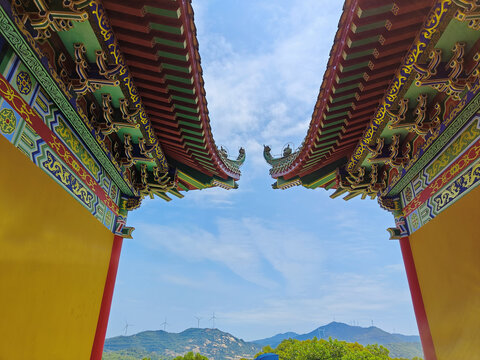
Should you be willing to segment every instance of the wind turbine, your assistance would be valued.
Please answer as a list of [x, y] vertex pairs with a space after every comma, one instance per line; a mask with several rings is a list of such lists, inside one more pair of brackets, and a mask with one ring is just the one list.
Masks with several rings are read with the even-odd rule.
[[213, 314], [211, 318], [209, 320], [213, 321], [212, 322], [212, 329], [216, 328], [215, 327], [215, 320], [218, 318], [215, 316], [215, 312], [213, 312]]
[[195, 316], [193, 317], [197, 319], [197, 328], [199, 328], [200, 320], [203, 318]]
[[126, 337], [128, 329], [129, 326], [134, 326], [133, 324], [129, 324], [127, 323], [129, 322], [125, 321], [124, 333]]
[[165, 316], [165, 321], [160, 325], [163, 325], [164, 329], [165, 332], [166, 330], [166, 326], [170, 324], [167, 323], [167, 319]]

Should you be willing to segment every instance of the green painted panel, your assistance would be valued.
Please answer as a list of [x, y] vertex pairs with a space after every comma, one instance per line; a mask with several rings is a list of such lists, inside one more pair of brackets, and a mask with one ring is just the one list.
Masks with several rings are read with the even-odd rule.
[[[183, 170], [177, 169], [177, 174], [178, 178], [187, 183], [199, 189], [203, 189], [207, 187], [205, 183], [196, 177], [193, 177], [191, 173], [199, 173], [196, 171], [192, 170], [188, 168], [190, 170]], [[203, 174], [200, 175], [206, 178], [208, 178]]]
[[173, 200], [164, 193], [162, 192], [158, 192], [154, 194], [158, 195], [157, 196], [168, 202], [169, 201]]
[[182, 55], [169, 52], [165, 51], [158, 51], [157, 54], [158, 56], [171, 59], [188, 62], [189, 56], [187, 52], [187, 55]]
[[190, 67], [184, 67], [173, 65], [167, 63], [163, 63], [161, 64], [164, 69], [168, 69], [189, 74], [191, 73], [191, 71]]
[[196, 130], [192, 130], [188, 129], [182, 127], [181, 130], [182, 132], [198, 136], [202, 136], [204, 135], [204, 131], [200, 129], [200, 131]]
[[354, 98], [356, 96], [356, 92], [351, 92], [351, 93], [341, 96], [335, 97], [332, 102], [333, 103], [334, 103], [346, 100], [352, 98]]
[[428, 86], [423, 86], [419, 87], [414, 84], [414, 81], [411, 86], [408, 89], [404, 96], [404, 98], [410, 99], [409, 100], [409, 108], [413, 108], [415, 107], [417, 103], [417, 99], [420, 94], [424, 94], [428, 95], [428, 101], [430, 102], [437, 93], [438, 92], [434, 89]]
[[187, 187], [181, 183], [179, 181], [177, 184], [178, 188], [179, 187], [183, 190], [187, 192], [189, 191], [188, 187]]
[[315, 148], [320, 149], [336, 143], [336, 140], [332, 140], [334, 141], [324, 142], [321, 143], [323, 144], [316, 145]]
[[319, 179], [312, 183], [307, 185], [303, 185], [309, 188], [316, 188], [322, 186], [327, 183], [335, 179], [336, 177], [336, 172], [334, 172], [324, 177]]
[[356, 89], [359, 87], [359, 83], [357, 83], [355, 84], [339, 88], [334, 88], [333, 90], [335, 94], [338, 94], [347, 91], [351, 90]]
[[380, 21], [368, 24], [358, 27], [354, 24], [352, 24], [352, 31], [355, 33], [359, 33], [363, 32], [380, 28], [384, 27], [386, 24], [386, 20], [382, 20]]
[[209, 164], [211, 165], [211, 159], [207, 156], [205, 156], [205, 153], [200, 151], [200, 150], [193, 148], [189, 149], [194, 153], [194, 155], [197, 159], [199, 162], [202, 159], [206, 160], [208, 163]]
[[218, 172], [217, 171], [213, 166], [212, 168], [211, 162], [206, 160], [198, 159], [197, 160], [200, 164], [201, 162], [201, 165], [214, 173]]
[[104, 86], [100, 89], [95, 91], [94, 95], [97, 101], [101, 106], [102, 102], [102, 94], [110, 94], [112, 98], [112, 103], [113, 107], [118, 108], [119, 108], [120, 104], [119, 103], [119, 99], [124, 98], [125, 98], [125, 96], [119, 86], [116, 87], [112, 86]]
[[336, 132], [332, 134], [321, 134], [320, 136], [322, 140], [323, 143], [323, 140], [334, 138], [338, 136], [339, 135], [338, 132]]
[[134, 128], [125, 128], [127, 127], [120, 129], [117, 133], [118, 136], [122, 139], [123, 139], [125, 134], [127, 134], [131, 135], [132, 139], [132, 140], [134, 143], [138, 143], [138, 138], [144, 137], [140, 129]]
[[[187, 126], [195, 128], [202, 129], [202, 126], [200, 122], [194, 123], [188, 122], [183, 120], [179, 120], [178, 122], [180, 125]], [[182, 128], [182, 131], [186, 130]], [[198, 121], [198, 119], [193, 119], [196, 120]]]
[[380, 15], [378, 14], [386, 13], [391, 11], [393, 7], [392, 3], [386, 5], [377, 7], [366, 10], [362, 10], [361, 8], [358, 9], [357, 14], [359, 18], [363, 18], [371, 16]]
[[315, 162], [320, 158], [324, 156], [324, 155], [330, 151], [330, 148], [323, 150], [317, 153], [309, 159], [306, 163], [307, 165], [311, 164]]
[[323, 134], [324, 135], [335, 132], [337, 133], [338, 132], [344, 127], [342, 126], [337, 127], [331, 128], [321, 129], [321, 134], [320, 134], [323, 138]]
[[[352, 105], [352, 103], [348, 103], [344, 104], [331, 107], [329, 107], [328, 111], [336, 111], [341, 109], [350, 108]], [[340, 114], [330, 115], [325, 118], [330, 119], [336, 118], [341, 116], [345, 116], [347, 114], [346, 112]]]
[[172, 190], [167, 191], [171, 194], [177, 197], [178, 198], [182, 198], [185, 196], [183, 195], [176, 190], [174, 189], [170, 189]]
[[157, 43], [164, 45], [181, 49], [185, 49], [186, 47], [186, 42], [181, 42], [173, 41], [171, 40], [158, 37], [154, 37], [154, 41]]
[[330, 150], [331, 146], [329, 144], [327, 147], [322, 149], [318, 148], [312, 151], [313, 156], [308, 160], [316, 159], [322, 155], [326, 153]]
[[198, 102], [198, 98], [193, 99], [180, 96], [174, 95], [171, 96], [173, 100], [176, 100], [184, 102], [193, 104], [197, 104]]
[[186, 84], [193, 84], [193, 77], [187, 78], [185, 78], [168, 74], [166, 74], [165, 77], [165, 79], [174, 81]]
[[325, 187], [326, 190], [330, 190], [332, 188], [337, 184], [335, 183], [337, 182], [333, 181], [331, 183], [326, 186]]
[[206, 150], [206, 146], [205, 144], [201, 145], [196, 144], [191, 142], [192, 141], [185, 141], [185, 142], [187, 145], [195, 147], [195, 148], [204, 149]]
[[367, 50], [355, 52], [343, 53], [343, 55], [342, 57], [346, 60], [350, 60], [373, 54], [373, 49], [369, 49]]
[[[203, 144], [205, 142], [203, 141], [205, 140], [194, 137], [186, 135], [183, 135], [185, 139], [187, 139], [193, 141], [198, 142]], [[188, 143], [190, 143], [189, 141]]]
[[335, 120], [337, 121], [329, 122], [328, 126], [324, 126], [326, 127], [330, 127], [335, 125], [342, 124], [342, 125], [345, 124], [345, 118], [340, 118], [342, 119]]
[[339, 78], [339, 79], [338, 83], [340, 84], [348, 82], [354, 80], [363, 78], [363, 73], [359, 73], [346, 77]]
[[180, 13], [181, 15], [180, 9], [177, 9], [177, 11], [169, 10], [146, 5], [144, 8], [147, 13], [149, 13], [162, 16], [169, 17], [177, 19], [180, 18]]
[[88, 62], [95, 63], [96, 59], [95, 51], [102, 49], [100, 44], [89, 22], [85, 21], [86, 22], [73, 22], [73, 28], [67, 31], [62, 31], [56, 32], [64, 44], [71, 57], [75, 60], [74, 51], [74, 43], [84, 43], [86, 50], [86, 57]]
[[355, 41], [351, 41], [350, 48], [352, 48], [372, 43], [378, 42], [380, 37], [379, 35], [377, 35], [367, 38], [360, 39]]
[[462, 22], [455, 19], [452, 19], [439, 39], [434, 48], [440, 48], [442, 51], [442, 60], [447, 61], [451, 58], [452, 54], [452, 50], [456, 42], [466, 42], [466, 54], [480, 37], [480, 32], [476, 30], [471, 29], [468, 25], [468, 21]]
[[365, 61], [361, 62], [358, 62], [352, 65], [344, 67], [341, 68], [341, 72], [345, 72], [344, 73], [359, 69], [367, 69], [369, 62], [370, 61]]
[[199, 109], [197, 108], [192, 108], [176, 104], [174, 104], [175, 109], [180, 110], [187, 111], [196, 114], [198, 114]]
[[172, 85], [168, 85], [167, 88], [170, 90], [172, 90], [188, 94], [193, 95], [195, 95], [195, 89], [193, 88], [184, 88]]
[[153, 23], [149, 23], [149, 25], [151, 29], [160, 31], [168, 33], [180, 35], [183, 34], [183, 26], [179, 27], [175, 27], [162, 24], [155, 23], [151, 22]]
[[200, 121], [200, 117], [197, 115], [198, 116], [194, 116], [190, 115], [177, 112], [176, 111], [176, 116], [179, 117], [186, 119], [194, 120], [196, 121]]

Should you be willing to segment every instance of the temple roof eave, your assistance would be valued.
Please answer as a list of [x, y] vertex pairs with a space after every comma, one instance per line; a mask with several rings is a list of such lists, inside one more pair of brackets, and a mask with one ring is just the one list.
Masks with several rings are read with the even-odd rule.
[[[381, 97], [387, 89], [404, 54], [408, 49], [418, 31], [418, 26], [423, 22], [431, 6], [431, 1], [421, 0], [415, 4], [405, 4], [399, 7], [395, 2], [388, 3], [377, 1], [346, 0], [339, 24], [310, 124], [303, 143], [295, 159], [287, 166], [274, 166], [270, 172], [273, 177], [283, 176], [289, 178], [313, 171], [335, 161], [353, 151], [355, 145], [361, 138], [363, 131], [370, 121]], [[378, 70], [383, 75], [380, 79], [377, 74]], [[411, 19], [415, 19], [413, 25]]]

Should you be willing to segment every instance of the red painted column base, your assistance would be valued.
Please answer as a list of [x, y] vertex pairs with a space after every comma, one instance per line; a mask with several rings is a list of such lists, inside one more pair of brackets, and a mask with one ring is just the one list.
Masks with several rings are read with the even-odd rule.
[[102, 301], [95, 336], [91, 354], [91, 360], [101, 360], [102, 356], [108, 321], [116, 278], [120, 255], [123, 241], [122, 237], [115, 235], [111, 255]]
[[408, 237], [400, 238], [400, 244], [405, 267], [410, 290], [415, 314], [419, 331], [424, 354], [425, 360], [437, 360], [435, 349], [427, 317], [419, 283], [409, 239]]

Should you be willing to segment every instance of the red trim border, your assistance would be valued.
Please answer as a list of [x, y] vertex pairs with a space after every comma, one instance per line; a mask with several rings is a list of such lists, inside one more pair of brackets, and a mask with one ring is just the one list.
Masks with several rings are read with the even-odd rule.
[[400, 244], [410, 290], [415, 314], [424, 354], [425, 360], [437, 360], [435, 349], [425, 308], [418, 279], [409, 237], [404, 237], [400, 239]]

